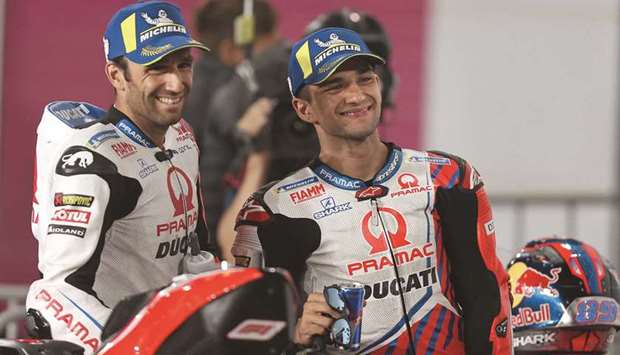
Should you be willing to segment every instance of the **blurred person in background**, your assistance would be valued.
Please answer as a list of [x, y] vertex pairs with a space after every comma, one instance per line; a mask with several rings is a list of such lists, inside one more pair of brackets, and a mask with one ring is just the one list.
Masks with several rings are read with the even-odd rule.
[[[509, 354], [512, 350], [512, 333], [508, 323], [510, 308], [508, 277], [495, 252], [495, 232], [492, 213], [482, 180], [474, 168], [464, 160], [446, 153], [414, 151], [381, 141], [377, 128], [381, 117], [381, 80], [374, 68], [385, 60], [371, 52], [358, 34], [344, 28], [325, 28], [307, 36], [293, 45], [289, 60], [288, 79], [293, 106], [299, 118], [315, 127], [320, 144], [320, 155], [312, 163], [280, 180], [266, 185], [250, 197], [239, 214], [236, 226], [237, 234], [232, 251], [238, 266], [282, 267], [290, 271], [298, 287], [308, 295], [293, 338], [300, 347], [309, 347], [317, 337], [329, 333], [332, 323], [342, 315], [329, 306], [321, 292], [327, 286], [357, 282], [364, 285], [366, 304], [362, 318], [361, 353], [422, 354]], [[329, 353], [339, 353], [333, 347]]]
[[[98, 350], [102, 329], [113, 307], [126, 296], [167, 285], [174, 276], [182, 272], [186, 255], [209, 247], [208, 237], [199, 183], [198, 148], [189, 126], [180, 116], [192, 84], [192, 58], [190, 47], [208, 50], [205, 46], [191, 38], [179, 8], [169, 3], [157, 1], [136, 3], [120, 9], [109, 21], [103, 37], [106, 60], [105, 73], [116, 94], [114, 104], [100, 120], [81, 122], [78, 116], [100, 110], [83, 103], [72, 109], [47, 105], [44, 115], [56, 115], [55, 125], [40, 125], [38, 131], [36, 187], [33, 202], [33, 231], [39, 243], [39, 268], [42, 277], [31, 285], [26, 302], [29, 333], [32, 337], [65, 340], [83, 346], [88, 354]], [[57, 134], [69, 130], [68, 136]]]
[[516, 353], [525, 355], [564, 354], [603, 354], [607, 352], [620, 325], [619, 303], [620, 299], [619, 281], [615, 268], [607, 261], [603, 259], [596, 249], [585, 243], [575, 239], [554, 236], [530, 241], [508, 262], [512, 299], [512, 325], [514, 332], [514, 345]]

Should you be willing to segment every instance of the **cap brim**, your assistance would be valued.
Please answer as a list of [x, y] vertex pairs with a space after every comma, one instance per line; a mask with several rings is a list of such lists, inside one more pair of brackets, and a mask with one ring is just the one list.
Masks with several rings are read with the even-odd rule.
[[151, 45], [138, 49], [133, 52], [126, 55], [128, 59], [135, 63], [143, 65], [150, 65], [157, 62], [169, 54], [185, 48], [196, 48], [208, 51], [210, 49], [203, 44], [193, 39], [183, 36], [168, 36], [155, 43], [154, 41]]
[[349, 60], [356, 57], [366, 57], [370, 60], [372, 64], [386, 64], [385, 60], [381, 57], [377, 55], [370, 53], [355, 53], [349, 54], [342, 56], [342, 58], [338, 58], [336, 64], [334, 64], [332, 68], [324, 74], [321, 74], [321, 78], [317, 81], [311, 84], [319, 84], [327, 79], [343, 64]]

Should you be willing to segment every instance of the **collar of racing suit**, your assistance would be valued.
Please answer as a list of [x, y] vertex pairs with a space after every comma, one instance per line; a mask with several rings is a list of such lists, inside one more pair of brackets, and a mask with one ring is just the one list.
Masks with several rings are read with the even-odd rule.
[[149, 137], [126, 115], [117, 109], [113, 105], [108, 111], [107, 115], [103, 120], [113, 124], [123, 133], [130, 139], [134, 142], [140, 145], [144, 146], [148, 148], [153, 148], [157, 147]]
[[369, 186], [378, 185], [390, 179], [398, 170], [402, 163], [403, 155], [401, 147], [391, 142], [383, 142], [388, 148], [388, 154], [385, 163], [372, 179], [365, 181], [345, 175], [340, 173], [323, 162], [317, 157], [310, 163], [309, 167], [323, 180], [327, 183], [342, 189], [355, 191]]

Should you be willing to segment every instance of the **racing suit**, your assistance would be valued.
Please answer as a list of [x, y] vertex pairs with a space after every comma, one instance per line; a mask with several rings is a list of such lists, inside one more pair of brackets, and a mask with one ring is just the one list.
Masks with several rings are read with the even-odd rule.
[[[342, 175], [318, 160], [280, 181], [268, 185], [251, 197], [240, 212], [236, 224], [237, 235], [232, 251], [238, 265], [247, 266], [265, 265], [286, 268], [306, 293], [322, 292], [324, 286], [355, 281], [365, 285], [366, 304], [362, 319], [361, 353], [386, 354], [510, 354], [512, 350], [509, 317], [510, 311], [508, 277], [495, 252], [495, 235], [491, 209], [480, 177], [472, 167], [460, 158], [437, 152], [422, 152], [404, 149], [388, 143], [390, 150], [386, 163], [373, 179], [367, 182]], [[411, 327], [413, 348], [410, 348], [398, 283], [400, 283]], [[400, 277], [396, 278], [395, 265]]]
[[38, 265], [42, 277], [31, 285], [25, 307], [38, 311], [50, 325], [52, 338], [78, 343], [91, 353], [99, 347], [102, 328], [113, 307], [125, 296], [164, 286], [179, 272], [179, 265], [190, 244], [188, 232], [196, 230], [203, 242], [207, 237], [198, 181], [198, 149], [190, 128], [183, 120], [169, 128], [165, 136], [165, 151], [159, 148], [124, 114], [112, 107], [106, 116], [100, 109], [86, 103], [57, 102], [47, 106], [38, 130], [35, 190], [33, 201], [32, 231], [39, 244]]

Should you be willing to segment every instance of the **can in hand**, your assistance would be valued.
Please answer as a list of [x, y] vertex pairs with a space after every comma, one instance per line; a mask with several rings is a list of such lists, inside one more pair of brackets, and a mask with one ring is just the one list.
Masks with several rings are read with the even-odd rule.
[[363, 305], [365, 292], [364, 285], [357, 283], [343, 283], [326, 286], [323, 291], [324, 296], [328, 305], [340, 313], [343, 316], [335, 320], [330, 329], [330, 339], [338, 349], [351, 351], [355, 351], [360, 348]]

